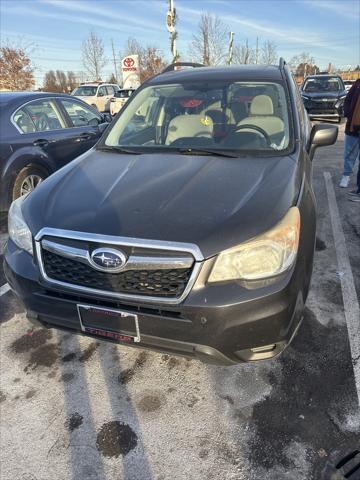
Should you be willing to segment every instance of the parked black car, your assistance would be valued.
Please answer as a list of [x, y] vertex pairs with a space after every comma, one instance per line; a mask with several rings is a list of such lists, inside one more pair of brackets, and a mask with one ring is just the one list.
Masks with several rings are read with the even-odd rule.
[[347, 92], [343, 81], [341, 77], [337, 75], [328, 75], [321, 74], [317, 75], [308, 76], [305, 80], [301, 88], [301, 95], [306, 109], [310, 118], [323, 118], [336, 120], [339, 124], [344, 115], [343, 112], [343, 105]]
[[301, 322], [312, 273], [316, 223], [315, 201], [311, 183], [312, 159], [316, 147], [335, 143], [337, 126], [317, 125], [311, 128], [297, 88], [285, 63], [282, 59], [279, 66], [250, 66], [218, 68], [201, 68], [173, 71], [174, 66], [143, 84], [131, 97], [95, 148], [54, 174], [29, 195], [14, 202], [9, 214], [9, 239], [5, 255], [5, 273], [11, 287], [22, 299], [33, 322], [133, 345], [196, 357], [205, 361], [222, 364], [269, 358], [283, 351], [295, 334]]
[[69, 95], [39, 92], [1, 92], [0, 98], [0, 211], [6, 211], [13, 200], [35, 188], [38, 184], [52, 173], [92, 147], [96, 142], [111, 119], [110, 115], [103, 115], [82, 101]]

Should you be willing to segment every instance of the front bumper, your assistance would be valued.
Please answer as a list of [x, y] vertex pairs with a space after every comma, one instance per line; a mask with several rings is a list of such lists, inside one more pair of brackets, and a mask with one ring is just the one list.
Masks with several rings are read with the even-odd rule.
[[[304, 244], [302, 249], [308, 248], [308, 252], [300, 251], [296, 265], [273, 284], [254, 289], [248, 289], [235, 282], [210, 286], [204, 282], [197, 282], [185, 300], [177, 305], [160, 305], [118, 300], [98, 295], [78, 293], [71, 289], [47, 284], [41, 277], [39, 269], [30, 255], [18, 249], [10, 239], [5, 253], [4, 266], [5, 274], [11, 287], [24, 303], [27, 310], [29, 319], [43, 324], [47, 326], [71, 330], [82, 334], [77, 307], [78, 303], [126, 311], [137, 315], [142, 341], [134, 346], [194, 357], [206, 362], [224, 365], [229, 365], [243, 361], [249, 361], [270, 358], [282, 352], [291, 340], [300, 324], [311, 275], [313, 243]], [[310, 256], [310, 263], [303, 260]]]

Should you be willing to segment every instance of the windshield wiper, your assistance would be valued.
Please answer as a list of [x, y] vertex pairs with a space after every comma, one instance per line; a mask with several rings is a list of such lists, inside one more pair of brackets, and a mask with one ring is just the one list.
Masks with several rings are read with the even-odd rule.
[[96, 150], [113, 152], [127, 154], [132, 154], [139, 155], [143, 153], [143, 152], [138, 151], [129, 149], [127, 148], [116, 146], [101, 146], [96, 148], [98, 149]]
[[194, 155], [212, 155], [225, 157], [234, 158], [238, 158], [238, 155], [233, 153], [221, 150], [213, 149], [191, 148], [178, 148], [176, 149], [179, 153], [183, 154]]

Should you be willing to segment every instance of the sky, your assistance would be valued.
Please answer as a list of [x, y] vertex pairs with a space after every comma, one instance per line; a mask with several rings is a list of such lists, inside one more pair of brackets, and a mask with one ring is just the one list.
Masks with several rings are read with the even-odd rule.
[[[35, 68], [34, 73], [37, 86], [41, 85], [45, 72], [51, 69], [71, 70], [77, 72], [84, 70], [81, 55], [81, 45], [92, 29], [104, 42], [106, 56], [109, 60], [102, 73], [102, 78], [109, 78], [113, 71], [111, 40], [113, 40], [117, 56], [121, 52], [128, 37], [134, 37], [143, 45], [154, 45], [167, 60], [171, 59], [169, 37], [165, 22], [168, 0], [0, 0], [0, 27], [2, 43], [10, 42], [28, 47]], [[360, 0], [174, 0], [179, 19], [177, 24], [178, 36], [178, 49], [183, 61], [189, 60], [188, 45], [203, 13], [207, 12], [217, 15], [235, 34], [235, 43], [243, 43], [247, 40], [254, 47], [258, 36], [260, 45], [268, 39], [276, 44], [279, 55], [288, 60], [293, 56], [304, 51], [309, 52], [321, 69], [325, 69], [330, 62], [343, 70], [360, 64]]]

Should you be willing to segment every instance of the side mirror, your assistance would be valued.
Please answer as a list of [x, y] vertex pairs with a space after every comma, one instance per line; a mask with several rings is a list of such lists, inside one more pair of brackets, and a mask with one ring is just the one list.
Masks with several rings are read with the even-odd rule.
[[97, 96], [99, 97], [103, 97], [104, 95], [104, 93], [100, 91], [99, 91]]
[[338, 133], [338, 127], [333, 125], [322, 124], [318, 124], [313, 126], [310, 137], [309, 148], [309, 156], [312, 161], [314, 154], [317, 147], [329, 146], [335, 143], [337, 139]]

